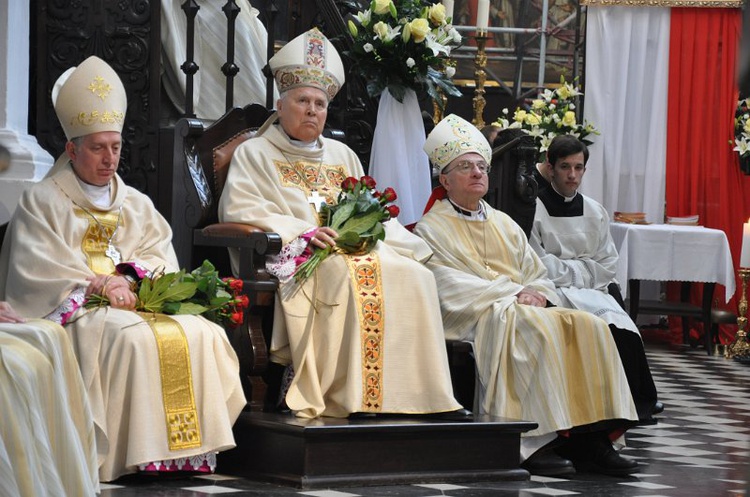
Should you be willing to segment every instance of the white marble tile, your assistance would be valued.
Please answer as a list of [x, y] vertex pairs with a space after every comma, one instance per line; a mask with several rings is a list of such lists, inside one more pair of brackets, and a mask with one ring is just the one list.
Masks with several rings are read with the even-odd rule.
[[640, 438], [629, 437], [627, 440], [648, 442], [655, 445], [674, 446], [684, 446], [693, 445], [704, 444], [704, 442], [686, 439], [683, 438], [651, 436], [647, 436], [645, 437], [638, 437]]
[[443, 491], [457, 490], [469, 488], [469, 487], [451, 484], [445, 484], [438, 483], [434, 484], [417, 484], [413, 485], [413, 486]]
[[660, 484], [648, 482], [620, 482], [619, 485], [629, 486], [649, 490], [660, 490], [672, 488], [676, 487], [672, 486]]
[[719, 454], [722, 452], [686, 447], [660, 446], [652, 446], [647, 448], [648, 451], [678, 455], [688, 457], [695, 457]]
[[184, 487], [183, 489], [188, 491], [214, 495], [236, 493], [243, 492], [243, 490], [234, 488], [225, 487], [209, 485], [207, 486]]

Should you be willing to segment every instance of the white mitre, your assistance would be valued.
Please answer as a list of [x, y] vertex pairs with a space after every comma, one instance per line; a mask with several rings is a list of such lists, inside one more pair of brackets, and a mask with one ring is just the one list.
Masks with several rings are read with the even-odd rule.
[[52, 102], [61, 125], [68, 140], [97, 132], [110, 131], [122, 132], [127, 106], [127, 98], [124, 86], [117, 74], [106, 62], [95, 56], [91, 56], [80, 64], [65, 71], [55, 82], [52, 92]]
[[333, 45], [317, 28], [313, 28], [290, 41], [271, 58], [268, 63], [276, 81], [280, 93], [298, 87], [304, 86], [317, 88], [325, 92], [330, 100], [336, 95], [345, 81], [345, 73], [342, 61], [337, 51]]
[[453, 160], [463, 154], [474, 152], [482, 156], [488, 164], [492, 161], [492, 150], [486, 138], [473, 124], [454, 114], [450, 114], [438, 123], [428, 136], [423, 148], [432, 163], [441, 171]]

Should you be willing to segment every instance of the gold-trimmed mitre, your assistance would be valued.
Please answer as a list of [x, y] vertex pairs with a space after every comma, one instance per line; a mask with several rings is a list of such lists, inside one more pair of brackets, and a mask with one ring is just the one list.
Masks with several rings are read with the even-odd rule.
[[56, 113], [68, 140], [97, 132], [108, 131], [122, 132], [127, 105], [127, 98], [124, 86], [117, 74], [106, 62], [95, 56], [91, 56], [80, 64], [65, 71], [55, 82], [52, 92], [52, 100]]
[[313, 28], [290, 41], [271, 58], [268, 63], [276, 81], [280, 93], [298, 87], [307, 86], [317, 88], [325, 92], [330, 100], [335, 96], [345, 81], [345, 73], [342, 61], [337, 51], [333, 45], [317, 28]]
[[441, 171], [454, 159], [464, 154], [474, 152], [482, 156], [487, 163], [491, 163], [492, 155], [491, 148], [486, 138], [473, 124], [454, 114], [450, 114], [438, 123], [428, 136], [423, 148], [432, 163]]

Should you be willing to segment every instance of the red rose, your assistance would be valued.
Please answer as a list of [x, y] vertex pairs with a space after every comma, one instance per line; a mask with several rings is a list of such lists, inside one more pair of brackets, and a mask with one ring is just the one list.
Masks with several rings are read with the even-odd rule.
[[243, 319], [243, 313], [241, 312], [235, 312], [230, 315], [230, 320], [233, 324], [238, 325], [242, 323]]
[[382, 198], [387, 202], [392, 202], [396, 200], [397, 199], [397, 195], [395, 191], [392, 187], [388, 187], [383, 191], [382, 196]]
[[360, 181], [366, 188], [370, 189], [374, 189], [376, 186], [376, 181], [371, 176], [365, 175], [361, 177]]
[[341, 186], [342, 190], [351, 192], [354, 191], [357, 186], [358, 182], [356, 178], [352, 177], [348, 177], [342, 181]]
[[400, 211], [399, 207], [395, 205], [390, 205], [386, 207], [386, 208], [391, 218], [395, 218], [399, 215]]
[[239, 279], [230, 279], [228, 282], [230, 289], [231, 289], [235, 292], [241, 292], [243, 288], [243, 281]]
[[237, 297], [237, 303], [240, 307], [241, 308], [247, 308], [249, 305], [249, 299], [247, 295], [241, 295]]

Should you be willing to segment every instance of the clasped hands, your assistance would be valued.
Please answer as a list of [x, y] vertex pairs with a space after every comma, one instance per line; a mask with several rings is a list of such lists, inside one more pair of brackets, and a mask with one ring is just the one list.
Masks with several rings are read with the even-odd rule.
[[86, 296], [93, 294], [97, 294], [106, 297], [109, 301], [111, 307], [129, 310], [134, 310], [137, 302], [137, 296], [131, 289], [130, 281], [122, 275], [96, 275], [98, 276], [88, 277], [89, 284], [86, 290]]
[[527, 287], [525, 287], [516, 295], [518, 303], [528, 305], [539, 307], [546, 307], [547, 303], [547, 299], [544, 295], [537, 291]]

